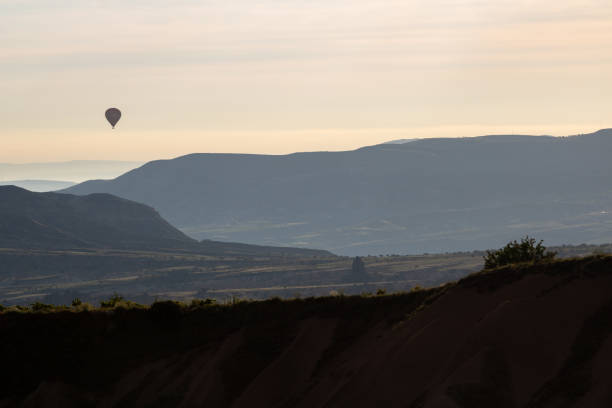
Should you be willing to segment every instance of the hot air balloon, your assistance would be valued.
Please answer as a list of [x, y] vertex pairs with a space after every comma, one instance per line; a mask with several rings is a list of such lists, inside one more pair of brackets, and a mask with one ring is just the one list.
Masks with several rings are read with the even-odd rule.
[[112, 126], [113, 130], [118, 121], [120, 120], [121, 116], [121, 112], [119, 109], [115, 108], [110, 108], [105, 112], [105, 116], [108, 121]]

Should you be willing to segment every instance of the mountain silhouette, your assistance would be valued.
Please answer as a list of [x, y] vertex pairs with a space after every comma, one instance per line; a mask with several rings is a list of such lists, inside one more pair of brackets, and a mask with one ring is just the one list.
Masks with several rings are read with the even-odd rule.
[[590, 134], [565, 137], [511, 135], [414, 140], [409, 143], [376, 145], [351, 151], [298, 153], [280, 156], [235, 154], [192, 154], [169, 160], [152, 161], [115, 179], [88, 181], [64, 190], [74, 194], [109, 193], [153, 206], [171, 223], [192, 237], [273, 245], [320, 247], [345, 255], [458, 251], [495, 247], [527, 234], [534, 235], [552, 245], [609, 242], [612, 238], [612, 193], [610, 185], [612, 170], [612, 128]]
[[269, 255], [274, 254], [297, 255], [329, 255], [328, 251], [322, 251], [286, 248], [270, 248], [243, 244], [208, 241], [201, 242], [189, 237], [168, 223], [151, 207], [108, 194], [100, 193], [83, 196], [55, 193], [36, 193], [14, 186], [0, 186], [0, 248], [45, 249], [100, 248], [165, 251], [186, 251], [219, 255], [229, 254], [242, 255]]

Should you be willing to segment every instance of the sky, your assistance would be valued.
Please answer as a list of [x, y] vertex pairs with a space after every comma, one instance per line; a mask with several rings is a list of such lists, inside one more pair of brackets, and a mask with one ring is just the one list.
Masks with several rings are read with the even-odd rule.
[[[351, 149], [400, 138], [459, 137], [506, 133], [570, 135], [612, 126], [612, 1], [606, 0], [195, 0], [160, 1], [156, 0], [1, 0], [0, 5], [0, 162], [15, 163], [84, 159], [149, 160], [197, 152], [228, 152], [282, 154], [298, 151]], [[124, 115], [114, 131], [103, 117], [108, 107], [119, 107]]]

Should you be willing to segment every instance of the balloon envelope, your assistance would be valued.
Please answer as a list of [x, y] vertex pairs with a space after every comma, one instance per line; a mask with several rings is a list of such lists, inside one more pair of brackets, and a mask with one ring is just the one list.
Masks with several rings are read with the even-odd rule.
[[121, 112], [119, 109], [115, 108], [110, 108], [105, 112], [105, 116], [108, 121], [112, 126], [114, 128], [116, 124], [119, 120], [121, 117]]

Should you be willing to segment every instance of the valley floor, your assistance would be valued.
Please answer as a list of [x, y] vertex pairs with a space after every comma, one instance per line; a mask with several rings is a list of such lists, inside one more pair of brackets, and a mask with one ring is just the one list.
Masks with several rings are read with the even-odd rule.
[[[96, 304], [116, 293], [134, 301], [148, 304], [157, 299], [170, 299], [189, 301], [194, 298], [211, 298], [221, 302], [236, 298], [263, 299], [278, 296], [285, 298], [315, 296], [325, 296], [331, 293], [358, 294], [384, 289], [388, 292], [406, 291], [416, 286], [431, 287], [459, 279], [483, 268], [482, 251], [443, 254], [370, 256], [362, 258], [365, 264], [365, 273], [353, 273], [351, 269], [353, 258], [332, 256], [322, 257], [272, 257], [212, 256], [176, 251], [160, 252], [82, 249], [67, 251], [33, 250], [0, 248], [0, 305], [25, 305], [37, 302], [57, 304], [70, 304], [75, 297]], [[612, 253], [612, 245], [584, 245], [553, 248], [562, 257], [586, 256], [595, 253]]]

